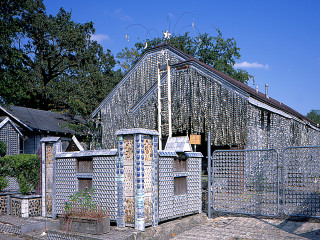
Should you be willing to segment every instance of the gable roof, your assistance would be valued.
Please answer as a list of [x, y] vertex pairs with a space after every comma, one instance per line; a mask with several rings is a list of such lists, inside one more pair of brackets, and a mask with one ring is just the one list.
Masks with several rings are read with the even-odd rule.
[[239, 81], [220, 71], [196, 59], [192, 57], [191, 57], [187, 60], [179, 63], [172, 66], [170, 67], [176, 67], [189, 64], [198, 67], [203, 68], [226, 80], [235, 86], [246, 92], [251, 97], [261, 102], [280, 110], [284, 112], [292, 115], [297, 118], [305, 121], [309, 123], [315, 127], [319, 127], [317, 123], [316, 123], [310, 119], [303, 115], [286, 105], [272, 98], [271, 97], [267, 98], [264, 93], [258, 92], [254, 89], [247, 85]]
[[63, 113], [59, 113], [41, 110], [29, 108], [10, 105], [6, 108], [0, 105], [0, 112], [1, 110], [5, 113], [14, 121], [22, 127], [23, 127], [30, 131], [44, 131], [54, 133], [76, 134], [74, 130], [68, 127], [68, 123], [74, 123], [81, 122], [85, 121], [79, 116], [73, 117], [71, 115]]
[[12, 126], [17, 132], [20, 136], [24, 136], [23, 135], [17, 127], [11, 120], [9, 117], [7, 117], [1, 116], [0, 119], [0, 129], [7, 123], [11, 124]]
[[242, 93], [267, 105], [291, 115], [305, 122], [313, 127], [319, 128], [319, 125], [313, 121], [298, 112], [286, 105], [272, 98], [267, 98], [264, 93], [259, 92], [247, 85], [218, 70], [208, 65], [178, 49], [167, 43], [164, 43], [157, 46], [146, 51], [140, 58], [131, 68], [125, 75], [119, 83], [108, 95], [101, 103], [93, 112], [89, 118], [93, 118], [101, 109], [104, 104], [110, 99], [117, 88], [123, 84], [131, 73], [135, 69], [137, 64], [143, 60], [148, 54], [156, 52], [160, 50], [165, 49], [169, 50], [181, 57], [182, 61], [171, 66], [171, 68], [177, 67], [185, 65], [191, 65], [198, 69], [200, 69], [213, 76], [221, 80], [228, 85], [236, 88]]

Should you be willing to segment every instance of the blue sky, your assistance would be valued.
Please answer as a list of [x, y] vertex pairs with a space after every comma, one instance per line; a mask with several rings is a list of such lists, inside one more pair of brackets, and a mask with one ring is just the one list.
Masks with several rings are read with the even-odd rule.
[[[72, 11], [72, 20], [82, 23], [92, 21], [96, 30], [94, 38], [106, 49], [110, 49], [114, 55], [126, 47], [131, 47], [138, 38], [145, 39], [147, 31], [141, 27], [131, 27], [126, 31], [127, 26], [131, 24], [141, 24], [148, 28], [157, 30], [149, 32], [153, 36], [158, 36], [168, 28], [171, 33], [176, 24], [175, 33], [185, 26], [192, 24], [193, 19], [191, 14], [185, 14], [178, 20], [182, 13], [189, 12], [193, 13], [195, 25], [201, 33], [215, 34], [215, 29], [219, 28], [222, 32], [224, 37], [233, 37], [236, 41], [242, 56], [236, 63], [255, 77], [255, 85], [251, 82], [249, 86], [258, 86], [260, 91], [264, 92], [264, 85], [268, 83], [270, 96], [305, 115], [312, 109], [320, 109], [320, 0], [307, 0], [303, 1], [293, 0], [272, 0], [264, 1], [244, 0], [218, 1], [214, 0], [208, 1], [176, 1], [172, 0], [150, 1], [93, 0], [89, 1], [81, 0], [44, 0], [48, 14], [56, 14], [61, 6], [68, 11]], [[125, 39], [126, 32], [129, 36], [129, 42]], [[197, 34], [190, 29], [193, 34]]]

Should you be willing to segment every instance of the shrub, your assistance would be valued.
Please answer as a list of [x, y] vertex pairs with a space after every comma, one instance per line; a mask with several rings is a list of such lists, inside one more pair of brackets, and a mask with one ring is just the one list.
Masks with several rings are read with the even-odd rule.
[[86, 217], [101, 220], [103, 217], [108, 216], [108, 213], [100, 208], [93, 201], [94, 190], [90, 191], [87, 190], [83, 192], [77, 192], [70, 196], [69, 197], [69, 198], [65, 200], [64, 212], [64, 216], [67, 221], [68, 221], [74, 217]]
[[1, 175], [0, 178], [0, 193], [2, 191], [7, 187], [8, 183], [8, 179], [4, 178], [6, 177]]
[[40, 179], [40, 158], [33, 154], [19, 154], [21, 155], [6, 156], [1, 159], [6, 163], [7, 169], [7, 174], [13, 177], [16, 177], [18, 181], [21, 193], [24, 194], [28, 194], [34, 189], [38, 186]]
[[7, 181], [6, 176], [8, 176], [8, 165], [5, 159], [0, 157], [0, 192], [4, 190], [7, 187], [8, 183], [8, 179]]
[[26, 179], [23, 174], [20, 174], [18, 178], [18, 180], [20, 191], [22, 195], [26, 195], [30, 193], [32, 189], [31, 185]]
[[6, 142], [0, 141], [0, 157], [2, 157], [6, 155], [7, 147], [5, 143]]

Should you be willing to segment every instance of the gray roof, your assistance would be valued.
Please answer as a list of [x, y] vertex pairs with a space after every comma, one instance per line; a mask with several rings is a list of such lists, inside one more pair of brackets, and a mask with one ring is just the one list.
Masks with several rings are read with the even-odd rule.
[[65, 152], [60, 152], [56, 154], [56, 157], [59, 158], [67, 158], [84, 157], [101, 156], [115, 156], [117, 153], [117, 149], [109, 149], [105, 150], [93, 150], [83, 151]]
[[56, 142], [61, 138], [59, 137], [45, 137], [41, 138], [40, 142], [42, 143], [47, 142]]
[[72, 123], [85, 122], [82, 118], [78, 116], [74, 117], [69, 114], [53, 112], [35, 109], [10, 105], [5, 108], [0, 106], [0, 110], [1, 110], [9, 115], [17, 124], [30, 130], [35, 130], [59, 133], [75, 134], [75, 131], [69, 128], [68, 123]]
[[115, 135], [126, 135], [137, 134], [154, 135], [158, 136], [159, 135], [157, 131], [153, 130], [146, 129], [140, 128], [134, 128], [130, 129], [121, 129], [117, 131], [116, 131]]

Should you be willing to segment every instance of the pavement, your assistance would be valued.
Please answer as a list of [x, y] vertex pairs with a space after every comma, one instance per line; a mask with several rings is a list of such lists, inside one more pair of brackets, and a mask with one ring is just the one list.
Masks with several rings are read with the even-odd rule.
[[247, 240], [284, 240], [303, 239], [320, 240], [320, 222], [300, 222], [287, 220], [255, 218], [251, 217], [226, 217], [222, 216], [213, 219], [209, 219], [203, 224], [192, 228], [178, 235], [174, 236], [174, 240], [196, 240], [200, 239], [203, 240], [210, 239]]
[[0, 240], [24, 240], [25, 238], [17, 236], [12, 234], [6, 233], [0, 233]]
[[[93, 239], [140, 240], [138, 239], [157, 240], [173, 239], [180, 240], [217, 239], [240, 240], [274, 240], [308, 239], [311, 240], [320, 240], [320, 219], [299, 221], [288, 219], [275, 219], [259, 218], [244, 216], [218, 216], [212, 219], [208, 219], [204, 213], [171, 220], [163, 223], [156, 227], [148, 227], [145, 232], [137, 231], [131, 228], [118, 228], [112, 225], [111, 230], [108, 234], [100, 235], [90, 235], [71, 233], [70, 234], [79, 239]], [[43, 240], [48, 239], [47, 235], [61, 233], [66, 234], [65, 231], [51, 229], [51, 230], [34, 231], [20, 236], [0, 231], [0, 240], [20, 240], [24, 239]], [[10, 219], [12, 224], [15, 220], [18, 225], [26, 224], [17, 219]], [[40, 219], [29, 219], [32, 221], [45, 221]], [[2, 225], [4, 219], [9, 222], [7, 217], [2, 220]]]

